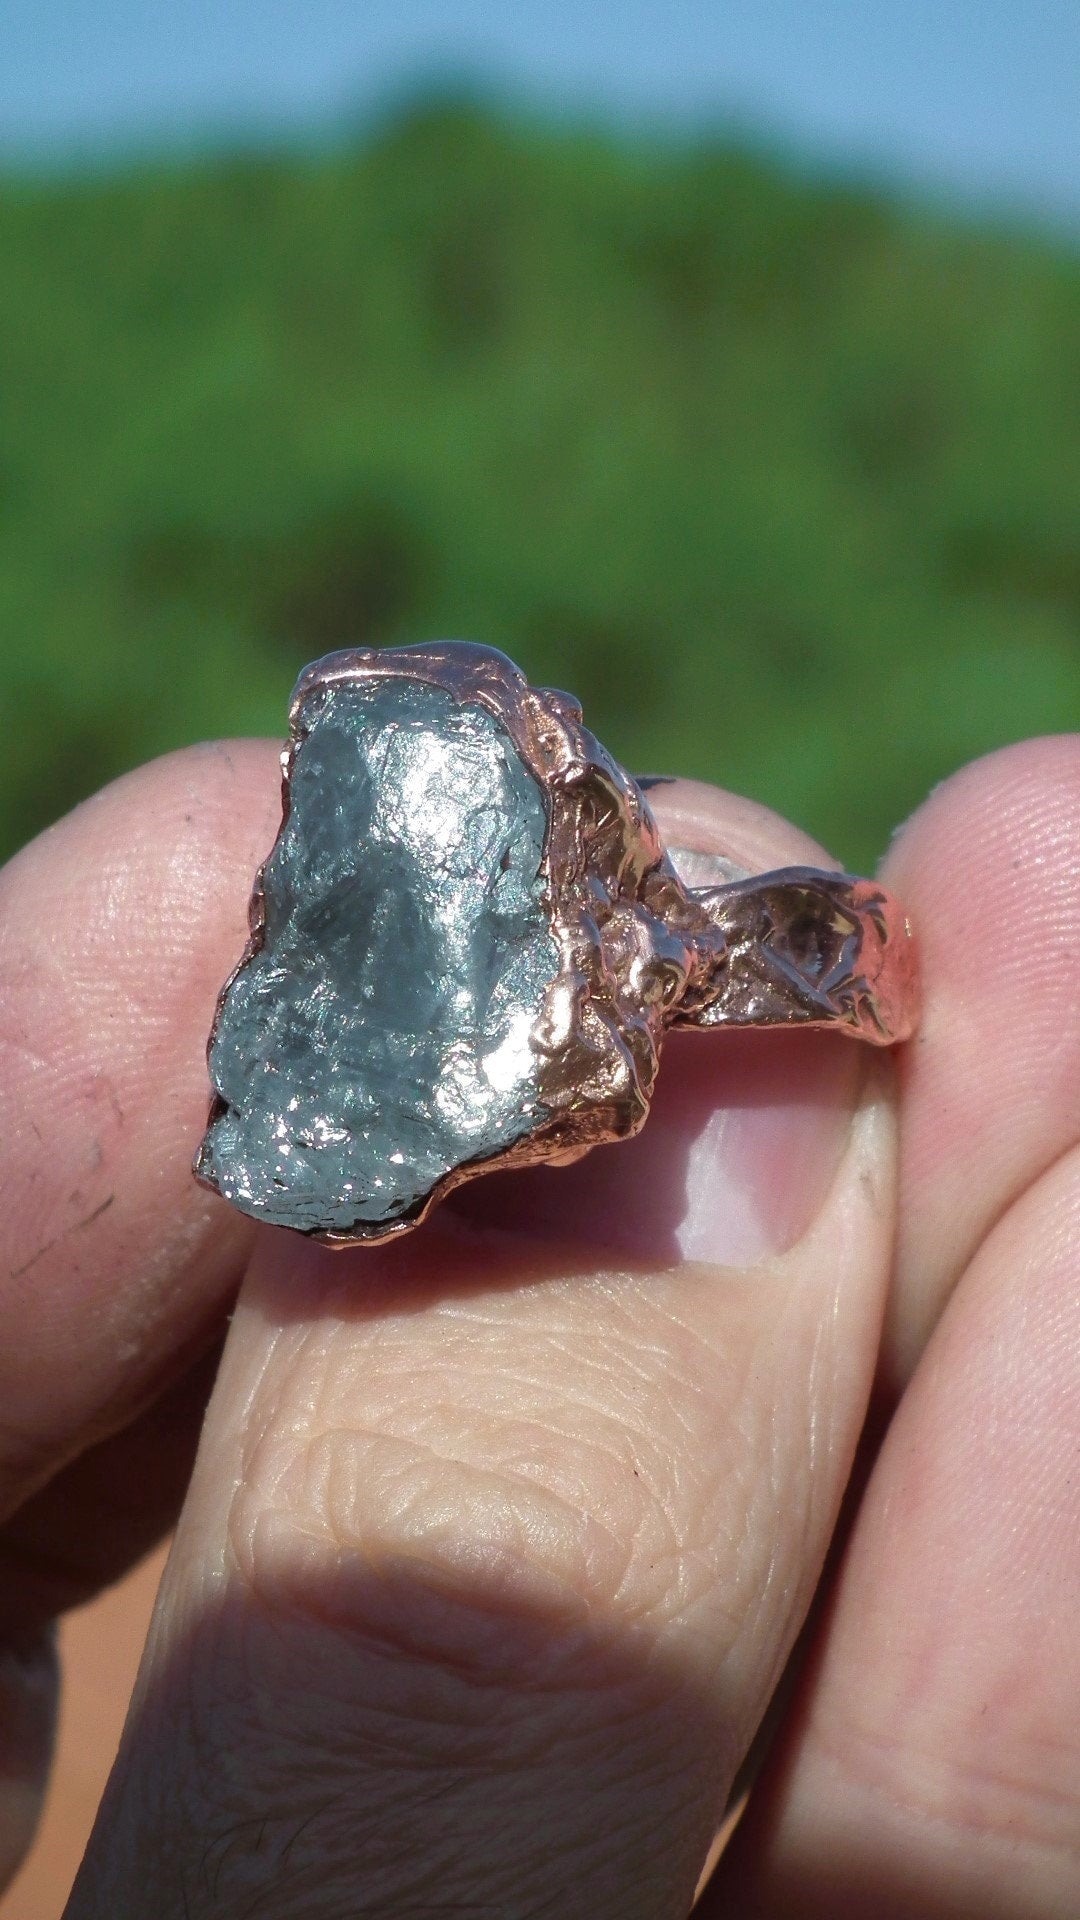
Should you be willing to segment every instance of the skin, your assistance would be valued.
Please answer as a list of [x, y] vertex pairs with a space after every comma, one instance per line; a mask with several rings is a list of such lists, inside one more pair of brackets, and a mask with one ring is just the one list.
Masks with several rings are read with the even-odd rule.
[[[898, 835], [883, 869], [920, 930], [926, 1016], [898, 1066], [832, 1036], [688, 1036], [666, 1059], [654, 1114], [640, 1139], [564, 1170], [480, 1182], [397, 1246], [330, 1256], [285, 1233], [254, 1229], [189, 1178], [207, 1100], [202, 1048], [217, 989], [242, 944], [249, 880], [278, 823], [276, 749], [256, 741], [180, 753], [117, 782], [25, 849], [0, 875], [0, 1072], [5, 1204], [0, 1217], [0, 1634], [0, 1880], [26, 1850], [47, 1770], [55, 1687], [50, 1620], [119, 1574], [168, 1525], [178, 1527], [121, 1753], [68, 1913], [72, 1920], [265, 1916], [559, 1915], [561, 1920], [683, 1920], [735, 1778], [770, 1707], [771, 1747], [699, 1909], [712, 1916], [1033, 1920], [1074, 1913], [1080, 1850], [1080, 1472], [1080, 995], [1080, 740], [1029, 741], [967, 768], [939, 789]], [[748, 868], [825, 857], [784, 821], [717, 789], [679, 782], [652, 795], [669, 844], [721, 851]]]

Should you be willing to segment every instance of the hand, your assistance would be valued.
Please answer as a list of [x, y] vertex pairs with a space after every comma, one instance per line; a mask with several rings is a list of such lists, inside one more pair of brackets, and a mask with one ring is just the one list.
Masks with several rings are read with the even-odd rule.
[[[0, 1628], [11, 1651], [0, 1674], [0, 1880], [26, 1847], [47, 1766], [54, 1684], [47, 1622], [112, 1579], [180, 1515], [121, 1755], [70, 1908], [70, 1920], [479, 1916], [683, 1920], [731, 1786], [813, 1604], [803, 1660], [747, 1812], [704, 1897], [702, 1913], [807, 1920], [1033, 1920], [1075, 1913], [1080, 1831], [1080, 1153], [1080, 741], [1057, 738], [1014, 747], [962, 772], [936, 792], [895, 841], [884, 871], [921, 933], [926, 1008], [894, 1089], [892, 1063], [831, 1035], [672, 1036], [653, 1115], [641, 1137], [570, 1168], [477, 1182], [399, 1245], [335, 1256], [245, 1222], [190, 1179], [207, 1100], [202, 1048], [217, 989], [242, 945], [249, 881], [278, 824], [277, 755], [265, 742], [191, 750], [122, 779], [25, 850], [0, 876], [0, 1101], [4, 1105]], [[748, 868], [822, 857], [797, 831], [751, 804], [688, 782], [653, 795], [669, 843], [724, 851]]]

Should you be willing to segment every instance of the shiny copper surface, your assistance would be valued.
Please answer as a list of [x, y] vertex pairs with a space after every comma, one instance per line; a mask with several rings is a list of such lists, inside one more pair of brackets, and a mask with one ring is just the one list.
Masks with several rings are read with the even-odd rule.
[[[548, 1119], [494, 1159], [472, 1161], [446, 1176], [412, 1217], [343, 1234], [318, 1234], [329, 1245], [381, 1239], [414, 1227], [451, 1188], [492, 1168], [574, 1159], [592, 1147], [634, 1134], [647, 1118], [664, 1032], [670, 1027], [830, 1026], [852, 1037], [887, 1046], [910, 1036], [916, 1019], [914, 948], [904, 912], [876, 882], [801, 866], [697, 888], [684, 883], [664, 848], [644, 793], [584, 725], [578, 702], [560, 691], [532, 688], [507, 656], [485, 647], [449, 642], [416, 648], [340, 651], [310, 665], [298, 681], [290, 711], [290, 740], [282, 754], [283, 820], [288, 817], [292, 766], [316, 703], [330, 686], [383, 676], [418, 680], [488, 708], [505, 725], [521, 756], [548, 796], [548, 829], [542, 869], [559, 964], [531, 1042], [540, 1059], [540, 1092]], [[236, 975], [262, 946], [264, 923], [263, 874], [259, 869], [250, 905], [248, 947], [219, 997], [219, 1009]]]

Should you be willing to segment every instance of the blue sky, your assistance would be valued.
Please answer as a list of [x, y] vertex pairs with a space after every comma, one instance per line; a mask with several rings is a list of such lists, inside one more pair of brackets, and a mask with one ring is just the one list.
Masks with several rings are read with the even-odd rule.
[[550, 110], [688, 125], [740, 124], [779, 138], [808, 156], [901, 178], [978, 201], [1017, 206], [1080, 227], [1080, 0], [666, 0], [547, 0], [191, 0], [0, 0], [0, 154], [18, 158], [169, 146], [199, 138], [301, 132], [377, 107], [399, 93], [440, 78], [469, 76], [500, 94], [526, 98]]

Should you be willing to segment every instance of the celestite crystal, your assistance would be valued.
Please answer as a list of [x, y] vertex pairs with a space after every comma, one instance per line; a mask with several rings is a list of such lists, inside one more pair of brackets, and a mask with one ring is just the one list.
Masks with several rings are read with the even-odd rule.
[[436, 1183], [455, 1168], [508, 1147], [548, 1118], [538, 1094], [538, 1062], [530, 1040], [558, 963], [540, 867], [547, 821], [544, 793], [498, 718], [477, 703], [460, 703], [445, 690], [401, 677], [330, 687], [318, 697], [293, 764], [289, 815], [265, 871], [265, 942], [234, 979], [222, 1006], [209, 1064], [220, 1105], [203, 1145], [199, 1171], [243, 1211], [266, 1221], [307, 1231], [347, 1233], [359, 1223], [391, 1223], [415, 1210]]

